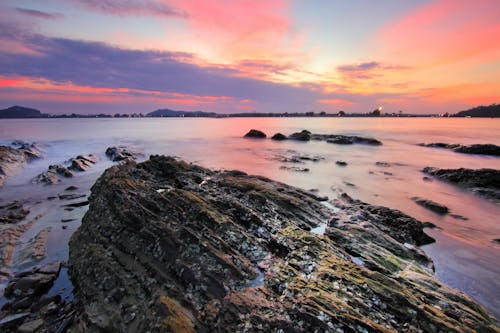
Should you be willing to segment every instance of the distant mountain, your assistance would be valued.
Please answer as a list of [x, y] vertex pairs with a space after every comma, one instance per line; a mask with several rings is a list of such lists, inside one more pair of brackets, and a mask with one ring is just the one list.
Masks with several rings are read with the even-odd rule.
[[147, 114], [147, 116], [152, 117], [217, 117], [217, 114], [213, 112], [195, 111], [184, 111], [165, 109], [160, 109], [155, 111], [154, 111]]
[[480, 106], [463, 111], [459, 112], [454, 116], [458, 117], [468, 117], [466, 116], [475, 117], [500, 117], [500, 104], [491, 104], [493, 105], [485, 106]]
[[13, 106], [6, 109], [4, 109], [0, 110], [0, 118], [38, 118], [47, 117], [47, 115], [42, 113], [38, 110], [30, 108], [19, 106]]

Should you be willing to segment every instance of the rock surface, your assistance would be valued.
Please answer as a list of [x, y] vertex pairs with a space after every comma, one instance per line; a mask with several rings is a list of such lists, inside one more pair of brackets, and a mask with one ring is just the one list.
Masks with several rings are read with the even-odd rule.
[[70, 242], [70, 274], [75, 286], [81, 313], [70, 328], [75, 332], [214, 332], [449, 332], [499, 332], [496, 324], [483, 309], [466, 296], [441, 284], [432, 274], [432, 261], [417, 247], [433, 240], [422, 231], [424, 224], [398, 211], [366, 204], [344, 195], [341, 200], [320, 203], [311, 193], [257, 176], [249, 176], [239, 171], [216, 172], [167, 157], [152, 156], [149, 161], [115, 166], [106, 171], [92, 188], [89, 210]]
[[243, 136], [246, 138], [266, 138], [267, 135], [263, 132], [259, 130], [251, 129], [251, 130]]
[[281, 141], [283, 140], [287, 140], [287, 138], [284, 134], [280, 133], [278, 133], [274, 134], [271, 138], [273, 140]]
[[130, 160], [128, 161], [136, 160], [138, 154], [135, 152], [126, 147], [122, 146], [112, 146], [114, 147], [109, 147], [107, 148], [105, 153], [111, 160], [116, 162], [125, 161]]
[[465, 145], [457, 144], [435, 143], [421, 143], [420, 146], [429, 147], [441, 148], [450, 149], [454, 151], [459, 153], [472, 154], [488, 155], [495, 156], [500, 156], [500, 146], [492, 144], [481, 144]]
[[442, 169], [431, 167], [425, 167], [422, 171], [439, 179], [473, 191], [473, 192], [496, 201], [500, 201], [500, 170], [492, 169], [468, 169], [464, 168], [456, 169]]
[[449, 211], [448, 207], [438, 203], [431, 200], [418, 197], [413, 197], [412, 200], [419, 205], [428, 209], [438, 214], [439, 214], [443, 215], [448, 213]]
[[65, 162], [67, 166], [62, 164], [50, 165], [48, 168], [48, 170], [40, 174], [34, 178], [33, 182], [41, 184], [50, 185], [58, 184], [62, 178], [71, 178], [75, 175], [72, 171], [80, 172], [84, 172], [94, 165], [98, 161], [98, 157], [92, 154], [86, 155], [79, 155]]
[[15, 147], [4, 146], [0, 146], [0, 188], [3, 187], [4, 182], [6, 177], [10, 176], [13, 174], [25, 164], [33, 160], [42, 156], [41, 153], [35, 145], [22, 142], [14, 142], [13, 145]]

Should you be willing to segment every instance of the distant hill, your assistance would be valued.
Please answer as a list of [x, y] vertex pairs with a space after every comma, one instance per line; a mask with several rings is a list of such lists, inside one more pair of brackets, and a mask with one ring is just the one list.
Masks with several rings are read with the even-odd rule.
[[195, 111], [179, 111], [167, 109], [160, 109], [155, 111], [154, 111], [147, 114], [147, 116], [152, 117], [217, 117], [217, 114], [213, 112]]
[[491, 104], [493, 105], [485, 106], [480, 106], [463, 111], [459, 112], [454, 116], [458, 117], [468, 117], [466, 116], [475, 117], [500, 117], [500, 104]]
[[0, 118], [38, 118], [47, 117], [47, 115], [42, 113], [38, 110], [30, 108], [19, 106], [13, 106], [6, 109], [4, 109], [0, 110]]

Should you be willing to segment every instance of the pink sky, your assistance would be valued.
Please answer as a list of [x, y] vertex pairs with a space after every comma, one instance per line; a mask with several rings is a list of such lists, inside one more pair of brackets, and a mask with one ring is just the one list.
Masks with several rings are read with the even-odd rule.
[[381, 104], [386, 112], [424, 113], [456, 112], [470, 107], [500, 102], [500, 22], [500, 2], [493, 0], [382, 1], [374, 2], [317, 1], [313, 2], [280, 0], [275, 1], [183, 0], [94, 0], [48, 1], [6, 0], [0, 6], [0, 108], [16, 104], [34, 107], [48, 113], [116, 113], [146, 113], [158, 108], [221, 112], [290, 112], [327, 111], [368, 112]]

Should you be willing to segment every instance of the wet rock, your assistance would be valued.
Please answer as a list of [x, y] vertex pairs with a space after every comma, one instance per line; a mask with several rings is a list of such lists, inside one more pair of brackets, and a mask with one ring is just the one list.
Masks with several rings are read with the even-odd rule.
[[[443, 285], [432, 274], [432, 262], [418, 246], [433, 241], [423, 232], [424, 224], [396, 210], [367, 204], [344, 195], [326, 205], [315, 200], [305, 191], [260, 177], [231, 172], [217, 172], [162, 156], [153, 156], [145, 163], [117, 165], [105, 171], [92, 188], [90, 207], [70, 242], [70, 274], [83, 312], [73, 319], [72, 331], [161, 332], [256, 332], [312, 332], [316, 331], [377, 332], [401, 331], [414, 332], [496, 332], [496, 324], [483, 309], [466, 296]], [[310, 231], [327, 223], [325, 234], [317, 235]], [[199, 187], [200, 181], [211, 179]]]
[[271, 138], [273, 140], [274, 140], [280, 141], [287, 140], [287, 138], [284, 134], [280, 133], [278, 133], [274, 134]]
[[138, 154], [132, 151], [128, 148], [123, 146], [114, 146], [112, 147], [108, 147], [105, 152], [106, 156], [110, 159], [115, 162], [126, 161], [132, 161], [137, 159], [138, 155]]
[[18, 313], [6, 316], [0, 320], [0, 328], [3, 329], [7, 329], [14, 328], [21, 324], [30, 314], [31, 313]]
[[492, 242], [499, 244], [500, 244], [500, 239], [493, 239]]
[[298, 172], [308, 172], [310, 171], [309, 168], [294, 167], [284, 166], [280, 166], [280, 169], [283, 170]]
[[30, 239], [24, 247], [20, 250], [16, 260], [17, 264], [21, 265], [29, 263], [33, 261], [37, 261], [43, 259], [46, 255], [46, 246], [48, 235], [51, 230], [51, 227], [46, 227], [38, 232], [36, 236]]
[[76, 171], [80, 171], [82, 172], [86, 171], [95, 164], [98, 160], [97, 156], [96, 156], [92, 154], [87, 154], [89, 155], [78, 155], [77, 157], [73, 158], [69, 161], [71, 164], [68, 169]]
[[432, 178], [425, 176], [421, 178], [423, 179], [422, 180], [426, 182], [432, 182]]
[[252, 128], [249, 132], [244, 135], [245, 138], [266, 138], [267, 135], [263, 132], [259, 130], [253, 129]]
[[[82, 207], [88, 205], [89, 203], [90, 202], [86, 200], [84, 201], [72, 203], [67, 204], [63, 205], [63, 207], [72, 208]], [[72, 209], [66, 209], [70, 211]]]
[[494, 156], [500, 156], [500, 146], [492, 144], [481, 144], [463, 145], [457, 144], [435, 143], [431, 143], [427, 144], [425, 143], [421, 143], [420, 146], [429, 147], [441, 148], [450, 149], [454, 151], [459, 153], [472, 154], [489, 155]]
[[0, 146], [0, 187], [2, 187], [6, 178], [7, 177], [12, 175], [16, 172], [27, 163], [42, 156], [40, 151], [38, 149], [34, 144], [29, 144], [23, 143], [15, 146], [18, 148], [16, 148], [5, 146]]
[[334, 162], [336, 163], [336, 165], [340, 166], [344, 166], [343, 167], [348, 165], [348, 164], [347, 162], [338, 160], [339, 161]]
[[55, 165], [50, 165], [47, 171], [42, 173], [35, 177], [34, 182], [36, 183], [49, 185], [58, 184], [61, 177], [65, 178], [69, 178], [73, 177], [73, 173], [67, 168], [60, 164]]
[[449, 215], [449, 216], [459, 220], [464, 220], [462, 221], [470, 220], [466, 217], [458, 214], [452, 213], [450, 214]]
[[62, 194], [58, 195], [58, 198], [61, 200], [72, 200], [84, 197], [86, 197], [86, 194], [79, 194], [74, 193], [70, 194]]
[[311, 132], [310, 132], [306, 130], [302, 130], [301, 132], [296, 132], [292, 134], [287, 138], [291, 140], [303, 141], [307, 141], [311, 140]]
[[72, 185], [68, 187], [64, 190], [67, 191], [73, 191], [78, 190], [78, 187]]
[[372, 138], [361, 137], [357, 136], [337, 135], [329, 135], [313, 134], [312, 139], [315, 140], [325, 141], [329, 143], [336, 144], [346, 145], [355, 144], [362, 144], [378, 146], [383, 144], [379, 140]]
[[1, 205], [0, 208], [0, 224], [13, 224], [17, 223], [21, 221], [29, 214], [29, 210], [25, 208], [21, 202], [17, 201], [14, 201], [9, 203]]
[[375, 164], [376, 166], [381, 167], [390, 167], [391, 165], [390, 163], [381, 161], [377, 161]]
[[25, 322], [20, 326], [17, 328], [17, 332], [20, 333], [31, 333], [35, 332], [41, 328], [44, 324], [44, 321], [41, 319], [36, 319], [31, 321]]
[[[55, 264], [47, 264], [51, 267], [46, 271], [44, 267], [38, 268], [17, 274], [14, 279], [10, 281], [5, 289], [5, 296], [9, 298], [14, 297], [18, 298], [41, 294], [50, 288], [57, 277], [60, 267], [60, 263]], [[57, 267], [57, 270], [56, 270], [52, 267]]]
[[434, 176], [436, 178], [470, 190], [480, 195], [496, 201], [500, 201], [500, 170], [492, 169], [467, 169], [463, 168], [457, 169], [442, 169], [431, 167], [425, 167], [422, 171], [427, 174]]
[[[0, 267], [5, 267], [12, 264], [13, 260], [13, 253], [19, 239], [24, 233], [27, 230], [32, 226], [35, 221], [36, 220], [32, 220], [27, 223], [19, 224], [8, 224], [0, 225]], [[0, 280], [4, 279], [0, 274]]]
[[448, 207], [428, 199], [424, 199], [419, 197], [413, 197], [412, 200], [419, 205], [432, 211], [438, 214], [439, 214], [443, 215], [448, 213], [449, 211]]

